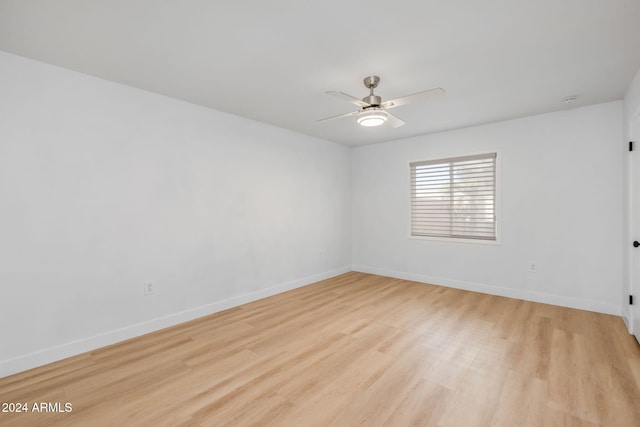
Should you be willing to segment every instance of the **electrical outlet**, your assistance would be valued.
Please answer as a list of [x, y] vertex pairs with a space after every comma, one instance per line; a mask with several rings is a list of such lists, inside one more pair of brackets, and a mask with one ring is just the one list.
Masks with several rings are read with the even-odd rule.
[[537, 270], [537, 264], [534, 262], [530, 262], [529, 265], [529, 271], [532, 272], [536, 272]]
[[149, 281], [145, 281], [143, 284], [143, 292], [144, 296], [154, 295], [154, 286], [153, 282]]

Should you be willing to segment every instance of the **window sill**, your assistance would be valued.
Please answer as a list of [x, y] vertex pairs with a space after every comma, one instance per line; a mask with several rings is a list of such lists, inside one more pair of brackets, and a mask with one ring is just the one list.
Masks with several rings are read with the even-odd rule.
[[430, 241], [436, 241], [454, 243], [466, 243], [470, 244], [493, 245], [501, 245], [501, 242], [499, 238], [495, 240], [470, 239], [458, 238], [439, 237], [431, 236], [416, 236], [410, 235], [407, 237], [411, 240]]

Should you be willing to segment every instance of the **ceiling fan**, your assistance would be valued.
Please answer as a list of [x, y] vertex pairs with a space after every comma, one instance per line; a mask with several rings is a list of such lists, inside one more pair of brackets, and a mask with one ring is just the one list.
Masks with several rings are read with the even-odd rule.
[[347, 101], [361, 107], [359, 110], [322, 119], [317, 121], [318, 123], [356, 115], [358, 124], [366, 127], [379, 126], [387, 122], [394, 128], [400, 127], [406, 123], [402, 120], [386, 110], [415, 102], [422, 101], [443, 95], [447, 92], [441, 88], [435, 88], [405, 96], [388, 101], [382, 102], [381, 97], [374, 94], [374, 90], [378, 85], [381, 79], [377, 76], [369, 76], [364, 79], [364, 86], [370, 90], [370, 94], [361, 100], [357, 98], [340, 91], [328, 91], [325, 93]]

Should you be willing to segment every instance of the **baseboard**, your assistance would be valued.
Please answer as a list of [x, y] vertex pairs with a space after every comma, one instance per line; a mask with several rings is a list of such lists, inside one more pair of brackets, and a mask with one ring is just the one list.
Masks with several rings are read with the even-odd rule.
[[629, 313], [627, 309], [623, 307], [621, 311], [621, 315], [629, 333], [633, 335], [633, 325], [632, 325]]
[[570, 297], [531, 291], [508, 288], [478, 283], [420, 274], [401, 272], [361, 265], [353, 265], [351, 270], [360, 272], [431, 284], [454, 288], [530, 301], [543, 303], [619, 316], [621, 315], [621, 307], [617, 305], [594, 300]]
[[0, 378], [100, 348], [109, 345], [182, 323], [201, 317], [287, 291], [316, 282], [334, 277], [351, 271], [351, 266], [345, 266], [340, 268], [299, 279], [250, 293], [237, 296], [168, 315], [82, 339], [2, 361], [0, 361]]

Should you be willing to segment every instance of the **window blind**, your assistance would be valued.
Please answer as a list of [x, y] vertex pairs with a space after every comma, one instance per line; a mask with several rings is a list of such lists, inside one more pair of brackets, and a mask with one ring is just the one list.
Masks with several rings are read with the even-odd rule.
[[410, 164], [411, 176], [411, 235], [490, 240], [496, 240], [496, 152], [478, 155], [416, 162]]

